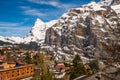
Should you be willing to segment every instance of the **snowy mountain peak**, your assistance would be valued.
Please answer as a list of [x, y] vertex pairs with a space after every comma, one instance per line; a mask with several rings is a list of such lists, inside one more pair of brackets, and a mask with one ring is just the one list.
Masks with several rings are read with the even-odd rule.
[[33, 27], [31, 28], [36, 28], [40, 27], [41, 24], [41, 26], [45, 24], [41, 19], [37, 18], [35, 22]]
[[44, 24], [44, 23], [41, 19], [37, 18], [35, 22], [35, 24], [39, 23], [40, 24]]
[[37, 18], [37, 20], [36, 20], [34, 25], [31, 30], [28, 34], [24, 39], [24, 42], [27, 43], [31, 42], [31, 41], [40, 43], [44, 42], [46, 30], [52, 26], [52, 25], [56, 23], [57, 20], [53, 20], [49, 22], [44, 23], [41, 19]]
[[33, 26], [31, 31], [35, 29], [38, 30], [43, 30], [45, 27], [45, 23], [40, 19], [38, 17], [34, 24], [34, 26]]

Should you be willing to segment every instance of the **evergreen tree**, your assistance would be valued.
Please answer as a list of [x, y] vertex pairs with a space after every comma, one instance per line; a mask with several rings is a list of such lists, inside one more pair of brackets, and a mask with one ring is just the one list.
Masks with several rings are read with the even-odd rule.
[[2, 50], [0, 50], [0, 55], [4, 55], [4, 51]]
[[41, 68], [44, 63], [43, 59], [44, 61], [44, 55], [42, 53], [38, 53], [34, 56], [33, 57], [33, 63]]
[[48, 67], [45, 67], [44, 65], [42, 76], [41, 74], [41, 80], [56, 80], [52, 77], [52, 73], [49, 71]]
[[52, 74], [49, 70], [48, 63], [47, 65], [44, 61], [45, 59], [44, 55], [45, 57], [45, 55], [41, 53], [37, 53], [34, 57], [33, 55], [33, 63], [40, 68], [41, 72], [41, 74], [38, 78], [38, 76], [34, 76], [33, 80], [55, 80], [52, 76]]
[[92, 63], [91, 61], [89, 65], [92, 71], [98, 71], [99, 69], [98, 61], [97, 60], [93, 60]]
[[79, 55], [77, 54], [73, 60], [73, 68], [71, 70], [70, 76], [70, 80], [74, 80], [73, 79], [78, 77], [82, 75], [85, 75], [86, 74], [86, 70]]
[[25, 59], [26, 63], [31, 64], [32, 63], [32, 59], [29, 53], [27, 51]]

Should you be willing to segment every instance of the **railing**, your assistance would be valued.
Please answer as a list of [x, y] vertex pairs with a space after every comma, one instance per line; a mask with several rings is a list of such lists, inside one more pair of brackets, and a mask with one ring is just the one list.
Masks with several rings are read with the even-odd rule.
[[22, 66], [18, 68], [14, 68], [10, 69], [0, 70], [0, 80], [17, 80], [25, 78], [32, 76], [33, 76], [34, 72], [34, 65], [28, 65], [26, 66]]

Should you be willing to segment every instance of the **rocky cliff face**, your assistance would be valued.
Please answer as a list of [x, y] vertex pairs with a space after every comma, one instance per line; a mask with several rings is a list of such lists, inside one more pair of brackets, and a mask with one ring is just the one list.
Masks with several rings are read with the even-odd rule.
[[61, 16], [57, 23], [47, 30], [46, 33], [45, 43], [53, 48], [52, 50], [54, 53], [57, 60], [61, 59], [62, 58], [67, 59], [71, 59], [71, 55], [78, 53], [86, 57], [102, 57], [102, 58], [110, 56], [111, 51], [110, 53], [107, 52], [109, 48], [113, 48], [113, 45], [115, 45], [119, 43], [120, 39], [119, 40], [120, 34], [120, 19], [118, 13], [110, 6], [106, 6], [98, 3], [92, 2], [92, 3], [85, 5], [84, 5], [79, 8], [71, 9], [66, 13]]

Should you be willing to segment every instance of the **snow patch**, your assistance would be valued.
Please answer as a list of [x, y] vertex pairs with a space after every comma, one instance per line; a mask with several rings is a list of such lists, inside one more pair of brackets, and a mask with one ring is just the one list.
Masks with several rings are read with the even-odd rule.
[[83, 36], [76, 35], [76, 37], [77, 37], [81, 39], [87, 39]]

